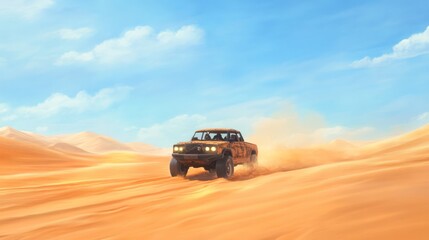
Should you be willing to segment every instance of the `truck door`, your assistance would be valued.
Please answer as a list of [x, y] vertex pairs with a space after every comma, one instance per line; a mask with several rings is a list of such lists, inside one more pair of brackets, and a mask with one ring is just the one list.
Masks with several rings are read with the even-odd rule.
[[240, 157], [242, 158], [242, 162], [246, 162], [247, 158], [251, 159], [250, 158], [250, 152], [249, 154], [247, 147], [246, 149], [246, 145], [242, 136], [241, 133], [237, 133], [238, 140], [239, 146], [241, 150], [241, 155]]
[[236, 164], [237, 163], [241, 163], [245, 162], [246, 158], [245, 160], [246, 153], [245, 152], [245, 147], [244, 142], [242, 142], [239, 134], [237, 133], [231, 133], [230, 135], [230, 139], [234, 153], [236, 154], [234, 156]]

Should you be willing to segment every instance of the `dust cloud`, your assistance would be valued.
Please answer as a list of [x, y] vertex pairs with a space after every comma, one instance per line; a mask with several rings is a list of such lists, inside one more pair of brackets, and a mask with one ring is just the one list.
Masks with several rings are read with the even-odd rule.
[[291, 108], [268, 118], [264, 118], [254, 124], [253, 134], [249, 137], [249, 141], [258, 144], [259, 152], [258, 160], [259, 164], [258, 169], [244, 169], [243, 174], [248, 173], [254, 176], [266, 174], [279, 171], [286, 171], [310, 167], [325, 164], [356, 159], [360, 153], [360, 147], [351, 142], [333, 138], [347, 136], [348, 132], [338, 128], [328, 128], [320, 115], [314, 113], [298, 114]]

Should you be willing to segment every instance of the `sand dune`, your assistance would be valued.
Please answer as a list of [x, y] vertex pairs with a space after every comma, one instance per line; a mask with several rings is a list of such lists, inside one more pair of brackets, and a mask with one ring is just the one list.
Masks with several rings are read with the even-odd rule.
[[[345, 141], [338, 141], [315, 147], [294, 149], [275, 147], [263, 149], [260, 154], [260, 166], [254, 170], [238, 166], [233, 180], [217, 179], [212, 175], [199, 169], [191, 169], [186, 179], [169, 177], [168, 167], [169, 157], [144, 156], [133, 153], [113, 153], [106, 155], [90, 155], [98, 164], [86, 167], [60, 169], [56, 171], [34, 172], [30, 168], [27, 174], [0, 175], [0, 239], [208, 239], [429, 239], [429, 126], [408, 134], [370, 144], [356, 146]], [[20, 143], [22, 147], [8, 148], [19, 144], [14, 140], [0, 138], [1, 154], [12, 156], [25, 156], [27, 165], [32, 161], [49, 165], [49, 158], [65, 159], [69, 156], [48, 150], [43, 151], [33, 145]], [[17, 162], [8, 162], [11, 166]]]
[[11, 127], [7, 126], [5, 127], [0, 128], [0, 136], [4, 137], [5, 138], [12, 139], [23, 142], [30, 143], [38, 145], [46, 146], [50, 144], [50, 141], [39, 135], [27, 132], [21, 131], [19, 131]]
[[384, 140], [380, 141], [364, 146], [364, 150], [366, 154], [371, 155], [383, 155], [391, 153], [401, 153], [410, 151], [423, 150], [428, 150], [429, 134], [429, 125], [421, 128], [415, 131], [399, 136]]
[[164, 149], [140, 142], [126, 143], [122, 143], [106, 136], [90, 132], [82, 132], [74, 134], [70, 134], [51, 136], [45, 136], [26, 131], [20, 131], [8, 126], [0, 128], [0, 135], [6, 138], [37, 145], [68, 153], [74, 153], [78, 154], [87, 153], [99, 153], [97, 154], [122, 151], [131, 152], [136, 152], [148, 155], [165, 155], [169, 153]]
[[75, 167], [89, 166], [93, 164], [93, 160], [80, 155], [70, 154], [66, 154], [62, 152], [47, 148], [42, 147], [31, 143], [17, 141], [12, 139], [7, 139], [3, 137], [0, 137], [0, 174], [6, 174], [29, 173], [53, 170], [62, 170]]
[[52, 144], [49, 148], [54, 150], [63, 152], [68, 153], [77, 153], [84, 154], [88, 154], [90, 153], [86, 151], [73, 145], [61, 142], [57, 142], [59, 143]]
[[82, 132], [80, 133], [60, 136], [56, 137], [63, 142], [67, 143], [93, 153], [100, 153], [112, 151], [134, 151], [131, 148], [111, 138], [94, 133], [90, 132]]
[[8, 126], [0, 128], [0, 136], [8, 139], [12, 139], [17, 141], [36, 145], [49, 148], [50, 149], [62, 152], [71, 153], [84, 154], [88, 154], [89, 152], [79, 148], [76, 146], [66, 143], [62, 142], [60, 137], [56, 136], [49, 137], [41, 135], [26, 131], [19, 131], [11, 127]]

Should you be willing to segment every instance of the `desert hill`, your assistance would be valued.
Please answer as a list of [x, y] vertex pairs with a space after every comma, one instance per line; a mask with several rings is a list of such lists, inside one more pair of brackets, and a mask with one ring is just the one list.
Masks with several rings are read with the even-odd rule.
[[125, 151], [141, 153], [150, 155], [151, 154], [157, 155], [161, 154], [165, 154], [165, 151], [157, 147], [138, 142], [132, 143], [122, 143], [112, 138], [91, 132], [82, 132], [73, 134], [69, 134], [52, 136], [45, 136], [26, 131], [20, 131], [8, 126], [0, 128], [0, 136], [11, 139], [50, 148], [59, 151], [63, 151], [67, 153], [86, 154], [92, 153], [99, 154], [109, 153], [110, 152]]
[[57, 136], [56, 139], [69, 144], [85, 150], [89, 152], [98, 153], [102, 153], [112, 151], [135, 151], [127, 146], [111, 138], [100, 135], [95, 133], [89, 132], [81, 132], [81, 133], [65, 135]]
[[94, 164], [91, 160], [79, 155], [71, 154], [73, 155], [68, 154], [35, 144], [30, 142], [22, 141], [0, 137], [0, 175], [4, 174], [19, 173], [27, 173], [45, 171], [58, 169], [61, 170], [72, 167], [79, 167], [88, 166]]
[[58, 142], [49, 146], [49, 148], [54, 150], [63, 152], [67, 153], [71, 153], [90, 154], [90, 153], [82, 149], [67, 143], [59, 142]]
[[19, 131], [11, 127], [7, 126], [5, 127], [0, 128], [0, 136], [4, 137], [5, 138], [12, 139], [23, 142], [31, 143], [33, 144], [46, 146], [50, 144], [50, 141], [44, 137], [39, 135], [22, 131]]

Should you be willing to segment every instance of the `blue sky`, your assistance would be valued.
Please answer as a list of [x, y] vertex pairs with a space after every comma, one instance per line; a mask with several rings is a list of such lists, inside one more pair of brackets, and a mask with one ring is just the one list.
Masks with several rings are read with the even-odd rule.
[[[36, 0], [0, 1], [0, 124], [49, 135], [83, 131], [92, 131], [108, 135], [123, 141], [141, 141], [163, 146], [188, 139], [195, 129], [205, 127], [232, 127], [241, 129], [246, 136], [254, 134], [262, 125], [277, 122], [289, 133], [321, 134], [324, 139], [344, 138], [360, 140], [378, 138], [413, 129], [429, 122], [429, 9], [427, 1], [314, 1], [171, 1], [82, 1]], [[289, 124], [292, 117], [295, 124]]]

